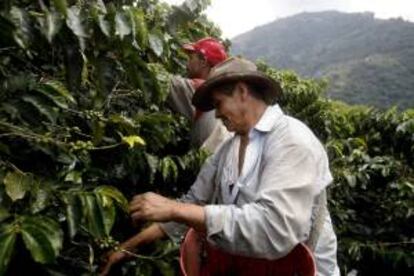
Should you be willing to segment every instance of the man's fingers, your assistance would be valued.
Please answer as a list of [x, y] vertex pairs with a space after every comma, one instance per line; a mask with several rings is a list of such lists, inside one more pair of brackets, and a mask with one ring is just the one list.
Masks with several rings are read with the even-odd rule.
[[142, 204], [140, 203], [136, 203], [138, 204], [130, 204], [129, 207], [129, 212], [132, 213], [133, 213], [142, 209]]
[[129, 208], [129, 212], [131, 213], [138, 210], [142, 209], [142, 206], [145, 204], [143, 198], [141, 198], [134, 200], [131, 202], [130, 201]]
[[129, 207], [136, 205], [138, 205], [142, 203], [142, 199], [141, 198], [139, 199], [134, 199], [129, 203]]
[[143, 204], [144, 204], [145, 200], [145, 199], [144, 195], [136, 195], [138, 196], [134, 196], [133, 200], [130, 202], [129, 207], [129, 212], [131, 213], [140, 209], [141, 209]]
[[123, 256], [118, 254], [120, 253], [118, 252], [112, 251], [108, 254], [106, 254], [106, 260], [108, 260], [101, 265], [100, 274], [98, 275], [102, 276], [109, 275], [111, 269], [113, 265], [119, 262], [123, 259]]
[[100, 276], [105, 276], [109, 274], [112, 264], [109, 262], [107, 262], [103, 269], [101, 271], [99, 275]]
[[134, 196], [131, 202], [140, 201], [144, 200], [146, 198], [153, 193], [149, 192], [146, 192], [148, 193], [139, 194]]
[[136, 211], [132, 213], [131, 212], [131, 217], [135, 222], [135, 220], [139, 220], [144, 219], [144, 213], [141, 211]]

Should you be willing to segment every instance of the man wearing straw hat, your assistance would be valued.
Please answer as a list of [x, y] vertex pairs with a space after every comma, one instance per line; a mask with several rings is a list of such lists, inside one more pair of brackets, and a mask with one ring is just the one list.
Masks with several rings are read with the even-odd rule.
[[[181, 232], [182, 225], [194, 229], [205, 238], [206, 263], [209, 264], [201, 274], [210, 275], [276, 275], [273, 264], [291, 254], [300, 245], [306, 243], [312, 248], [316, 261], [317, 275], [339, 275], [336, 259], [336, 238], [326, 206], [325, 189], [332, 181], [327, 155], [322, 145], [308, 127], [301, 122], [284, 114], [276, 102], [282, 91], [278, 83], [260, 72], [252, 62], [234, 57], [213, 68], [206, 81], [197, 89], [192, 102], [201, 112], [215, 109], [216, 117], [220, 119], [228, 130], [236, 134], [228, 140], [204, 164], [195, 182], [188, 192], [179, 200], [173, 200], [154, 193], [148, 193], [135, 196], [130, 205], [131, 216], [135, 220], [145, 220], [155, 222], [136, 236], [134, 246], [144, 244], [166, 236], [177, 239], [176, 234]], [[296, 275], [294, 271], [286, 270], [291, 272], [281, 272], [277, 275]], [[123, 248], [129, 251], [128, 245]]]

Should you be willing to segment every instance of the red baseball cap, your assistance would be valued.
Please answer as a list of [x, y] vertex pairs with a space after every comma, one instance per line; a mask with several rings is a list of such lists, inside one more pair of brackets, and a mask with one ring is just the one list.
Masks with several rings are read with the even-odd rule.
[[187, 43], [182, 46], [185, 51], [190, 52], [198, 52], [202, 54], [211, 67], [217, 64], [222, 62], [227, 59], [227, 54], [224, 47], [222, 43], [215, 39], [210, 37], [208, 37], [199, 40], [193, 43]]

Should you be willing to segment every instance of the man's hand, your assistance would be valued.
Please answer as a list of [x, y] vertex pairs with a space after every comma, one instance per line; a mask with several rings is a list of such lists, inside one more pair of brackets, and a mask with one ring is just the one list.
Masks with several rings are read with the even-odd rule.
[[[122, 243], [119, 247], [120, 250], [116, 251], [113, 250], [106, 254], [103, 260], [102, 264], [100, 268], [100, 276], [104, 276], [109, 274], [111, 269], [113, 265], [120, 262], [132, 257], [132, 256], [129, 252], [132, 252], [138, 249], [138, 247], [144, 244], [150, 243], [154, 241], [162, 238], [165, 236], [165, 232], [162, 230], [158, 224], [154, 223], [126, 241]], [[120, 251], [124, 249], [128, 252]]]
[[154, 193], [149, 192], [144, 194], [135, 196], [130, 204], [129, 209], [133, 220], [144, 220], [156, 222], [164, 222], [173, 221], [186, 224], [187, 225], [194, 228], [199, 231], [205, 231], [205, 216], [203, 207], [193, 204], [179, 202], [159, 195]]
[[112, 266], [128, 257], [128, 255], [126, 252], [118, 251], [110, 251], [106, 256], [106, 257], [103, 262], [100, 271], [100, 276], [104, 276], [109, 275], [110, 269], [111, 271]]
[[144, 194], [138, 195], [134, 197], [130, 204], [129, 209], [133, 220], [144, 220], [157, 222], [161, 222], [170, 221], [174, 219], [174, 214], [175, 210], [180, 203], [176, 201], [159, 195], [151, 192], [149, 192]]

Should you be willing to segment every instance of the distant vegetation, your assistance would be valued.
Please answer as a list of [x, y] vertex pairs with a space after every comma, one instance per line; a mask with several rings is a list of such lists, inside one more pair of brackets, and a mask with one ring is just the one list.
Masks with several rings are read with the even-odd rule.
[[233, 54], [241, 54], [252, 59], [261, 59], [278, 68], [291, 69], [306, 77], [326, 77], [329, 82], [328, 95], [333, 98], [343, 100], [349, 103], [373, 105], [379, 107], [387, 107], [395, 105], [402, 109], [414, 107], [414, 24], [400, 19], [381, 20], [375, 19], [373, 13], [361, 13], [349, 14], [330, 11], [331, 12], [305, 13], [275, 21], [234, 38], [232, 48]]

